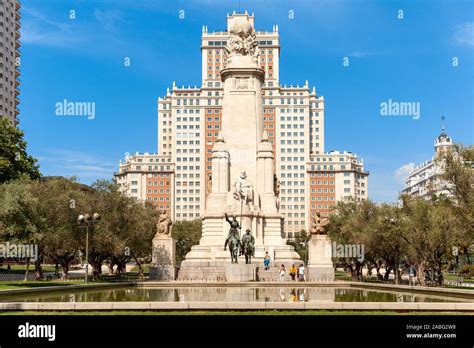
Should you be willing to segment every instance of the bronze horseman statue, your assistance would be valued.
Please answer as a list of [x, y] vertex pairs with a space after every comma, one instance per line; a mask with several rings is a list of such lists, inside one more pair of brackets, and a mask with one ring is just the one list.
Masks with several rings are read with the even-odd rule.
[[226, 220], [230, 225], [229, 233], [225, 241], [224, 250], [226, 250], [228, 244], [231, 258], [231, 263], [238, 263], [238, 259], [239, 251], [241, 247], [241, 243], [239, 235], [239, 230], [241, 227], [235, 216], [233, 216], [233, 220], [229, 220], [227, 213], [225, 215]]
[[248, 229], [247, 229], [245, 234], [243, 235], [241, 243], [242, 247], [241, 254], [245, 255], [245, 263], [247, 264], [251, 264], [251, 257], [254, 256], [255, 252], [255, 239], [252, 235], [250, 230]]

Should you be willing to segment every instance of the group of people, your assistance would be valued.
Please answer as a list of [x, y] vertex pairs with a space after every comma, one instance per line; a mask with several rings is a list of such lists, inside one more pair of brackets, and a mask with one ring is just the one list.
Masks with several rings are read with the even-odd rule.
[[[297, 268], [295, 264], [292, 264], [292, 265], [289, 270], [289, 274], [290, 276], [292, 281], [298, 280], [299, 281], [306, 281], [306, 274], [304, 264], [300, 264]], [[286, 269], [284, 264], [281, 264], [279, 272], [279, 280], [284, 282], [286, 273]], [[267, 251], [265, 254], [264, 259], [264, 269], [269, 271], [270, 267], [270, 263], [271, 259]]]
[[[306, 281], [306, 275], [305, 268], [303, 264], [300, 264], [298, 268], [293, 263], [289, 270], [289, 274], [291, 278], [292, 281], [298, 280], [299, 281]], [[286, 272], [284, 264], [282, 264], [280, 268], [280, 281], [284, 281], [285, 279]]]

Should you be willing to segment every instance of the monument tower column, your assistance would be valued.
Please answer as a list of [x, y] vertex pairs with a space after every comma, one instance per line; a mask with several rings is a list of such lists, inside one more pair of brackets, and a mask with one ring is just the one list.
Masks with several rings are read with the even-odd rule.
[[229, 150], [231, 167], [230, 172], [231, 181], [238, 177], [241, 171], [245, 170], [250, 181], [256, 184], [257, 175], [256, 150], [263, 134], [263, 104], [261, 88], [264, 82], [264, 72], [258, 65], [258, 47], [253, 26], [253, 18], [245, 14], [236, 14], [227, 18], [228, 31], [231, 36], [226, 47], [228, 57], [226, 66], [221, 72], [224, 93], [222, 123], [222, 134]]
[[[225, 48], [227, 52], [227, 63], [224, 69], [220, 72], [224, 90], [222, 114], [222, 131], [213, 146], [211, 183], [203, 216], [203, 232], [199, 245], [193, 246], [181, 265], [179, 279], [200, 279], [212, 273], [215, 279], [238, 280], [255, 280], [256, 264], [261, 264], [267, 250], [275, 262], [291, 265], [301, 259], [292, 246], [287, 245], [283, 237], [283, 217], [278, 208], [274, 179], [274, 158], [273, 147], [264, 131], [263, 102], [261, 89], [264, 82], [264, 71], [258, 67], [258, 43], [254, 29], [254, 17], [247, 14], [234, 14], [227, 18], [229, 38]], [[255, 240], [255, 252], [251, 260], [252, 264], [239, 264], [245, 262], [244, 256], [235, 254], [239, 247], [238, 242], [247, 229]], [[231, 250], [229, 240], [233, 241]], [[224, 250], [224, 245], [228, 246], [228, 250]]]

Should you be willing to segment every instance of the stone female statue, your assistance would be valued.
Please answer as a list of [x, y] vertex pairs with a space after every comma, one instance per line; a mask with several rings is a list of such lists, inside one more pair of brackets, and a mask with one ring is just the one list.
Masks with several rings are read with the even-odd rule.
[[161, 210], [160, 213], [158, 224], [158, 233], [156, 234], [160, 235], [169, 236], [171, 231], [172, 223], [171, 217], [170, 216], [165, 210]]

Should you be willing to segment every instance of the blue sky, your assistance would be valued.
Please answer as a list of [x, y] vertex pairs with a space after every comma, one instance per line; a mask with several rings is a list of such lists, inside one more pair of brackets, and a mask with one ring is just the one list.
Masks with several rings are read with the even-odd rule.
[[[408, 168], [430, 158], [433, 153], [433, 141], [440, 131], [441, 115], [446, 115], [446, 130], [457, 143], [472, 144], [474, 137], [474, 2], [454, 0], [368, 1], [240, 0], [240, 9], [254, 12], [257, 30], [271, 30], [274, 23], [279, 26], [281, 40], [280, 79], [283, 84], [303, 84], [306, 79], [326, 101], [326, 150], [350, 150], [362, 157], [369, 172], [369, 197], [376, 201], [395, 201]], [[175, 80], [178, 85], [201, 85], [200, 41], [202, 24], [212, 31], [225, 30], [227, 13], [239, 10], [239, 1], [189, 0], [172, 1], [130, 0], [22, 0], [22, 19], [20, 127], [25, 131], [30, 153], [38, 158], [42, 173], [48, 175], [77, 175], [82, 182], [90, 183], [99, 178], [111, 178], [125, 152], [157, 152], [157, 100]], [[63, 100], [95, 102], [97, 115], [94, 119], [55, 115], [55, 104]], [[408, 116], [380, 116], [380, 103], [388, 100], [420, 103], [421, 117], [416, 120]], [[349, 66], [343, 66], [343, 57], [349, 57]], [[179, 19], [179, 10], [184, 10], [185, 19]], [[123, 65], [126, 57], [130, 58], [130, 67]], [[453, 66], [453, 58], [457, 58], [458, 66]], [[72, 9], [76, 18], [70, 19]]]

